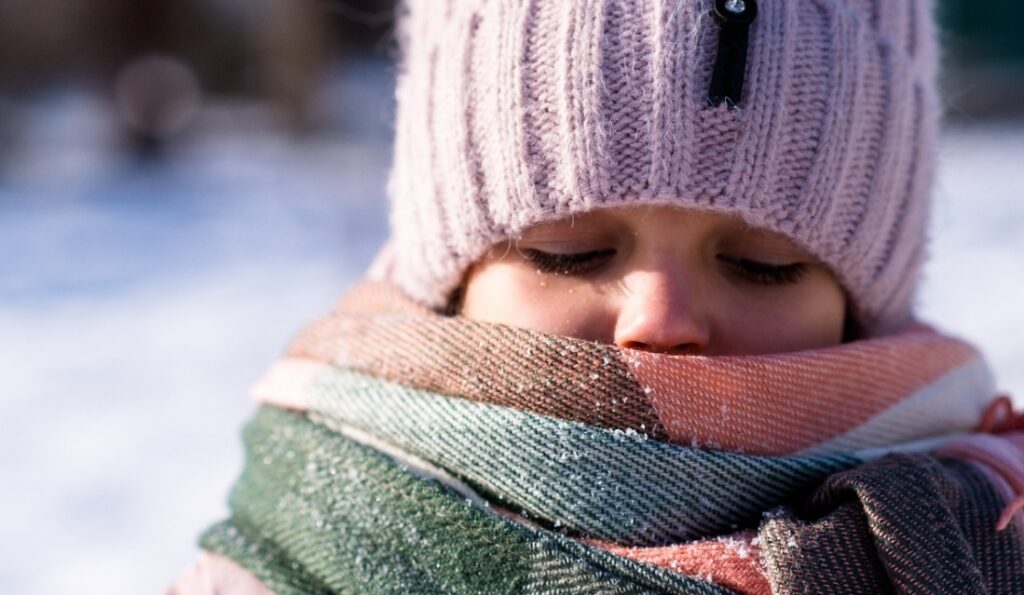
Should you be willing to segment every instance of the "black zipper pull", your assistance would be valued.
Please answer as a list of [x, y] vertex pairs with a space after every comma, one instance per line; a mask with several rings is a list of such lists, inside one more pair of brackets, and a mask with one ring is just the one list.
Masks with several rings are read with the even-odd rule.
[[714, 15], [720, 26], [717, 53], [709, 93], [709, 99], [715, 107], [727, 101], [730, 109], [738, 106], [742, 97], [747, 55], [749, 30], [751, 24], [757, 16], [757, 5], [755, 0], [714, 0]]

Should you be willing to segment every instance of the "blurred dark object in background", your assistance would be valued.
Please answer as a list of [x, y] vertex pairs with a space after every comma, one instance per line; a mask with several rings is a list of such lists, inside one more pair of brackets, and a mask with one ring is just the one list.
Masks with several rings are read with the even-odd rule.
[[100, 95], [116, 114], [126, 146], [140, 155], [158, 155], [167, 145], [194, 130], [204, 108], [214, 104], [261, 103], [260, 125], [276, 126], [296, 135], [317, 131], [325, 115], [317, 99], [326, 80], [336, 68], [344, 68], [346, 60], [387, 53], [390, 45], [395, 0], [3, 0], [0, 4], [0, 159], [5, 146], [16, 140], [16, 106], [40, 94], [71, 87]]
[[[392, 49], [395, 0], [0, 0], [0, 158], [18, 138], [18, 105], [30, 104], [46, 92], [88, 92], [106, 101], [124, 147], [141, 156], [153, 156], [196, 133], [206, 133], [229, 120], [232, 126], [271, 127], [286, 134], [305, 135], [342, 128], [336, 120], [351, 111], [336, 108], [337, 97], [324, 93], [340, 70], [371, 58], [381, 65]], [[1018, 32], [1024, 20], [1024, 2], [1017, 0], [939, 0], [940, 18], [944, 26], [945, 96], [950, 119], [963, 121], [1024, 116], [1024, 36]]]
[[946, 61], [944, 87], [949, 119], [974, 121], [981, 119], [1015, 117], [1024, 116], [1024, 34], [1020, 31], [1024, 20], [1024, 3], [1019, 0], [941, 0], [939, 17], [944, 29], [943, 48]]
[[164, 143], [188, 125], [195, 115], [201, 98], [199, 85], [194, 72], [185, 62], [168, 54], [153, 53], [133, 58], [117, 71], [114, 86], [115, 104], [120, 120], [125, 126], [136, 154], [146, 157], [159, 156]]
[[216, 9], [220, 3], [200, 0], [146, 0], [142, 3], [119, 0], [91, 0], [87, 18], [83, 20], [84, 56], [75, 74], [83, 78], [111, 102], [121, 126], [121, 134], [134, 154], [143, 157], [158, 157], [170, 142], [187, 129], [198, 110], [202, 89], [218, 90], [214, 83], [220, 83], [225, 90], [238, 87], [236, 71], [244, 61], [242, 39], [231, 35], [232, 28], [220, 26]]

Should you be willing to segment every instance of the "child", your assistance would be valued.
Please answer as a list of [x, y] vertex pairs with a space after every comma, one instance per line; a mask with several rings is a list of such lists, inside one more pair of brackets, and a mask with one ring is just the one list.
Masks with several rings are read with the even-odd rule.
[[923, 256], [937, 118], [932, 5], [927, 0], [519, 0], [410, 0], [404, 19], [395, 161], [391, 182], [393, 236], [369, 276], [331, 314], [307, 328], [254, 392], [265, 406], [245, 430], [249, 462], [231, 497], [232, 517], [203, 535], [204, 558], [176, 589], [192, 592], [1024, 592], [1024, 423], [994, 391], [988, 369], [974, 348], [914, 321], [913, 302]]

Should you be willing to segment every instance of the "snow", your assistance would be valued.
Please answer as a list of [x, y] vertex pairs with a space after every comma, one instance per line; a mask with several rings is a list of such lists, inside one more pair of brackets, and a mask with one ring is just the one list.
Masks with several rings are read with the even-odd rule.
[[[0, 161], [0, 423], [0, 536], [0, 592], [30, 595], [46, 593], [160, 593], [193, 559], [198, 531], [225, 514], [224, 500], [241, 464], [240, 428], [253, 409], [246, 392], [304, 322], [327, 310], [364, 269], [386, 232], [385, 178], [389, 152], [386, 113], [364, 118], [357, 102], [349, 110], [355, 130], [296, 142], [263, 130], [231, 130], [196, 138], [161, 165], [132, 163], [111, 151], [103, 107], [87, 97], [65, 92], [41, 102], [22, 125], [31, 143]], [[920, 305], [925, 318], [980, 345], [991, 360], [1003, 388], [1024, 395], [1024, 306], [1024, 195], [1024, 124], [955, 129], [945, 139], [933, 255]], [[387, 78], [371, 76], [354, 94], [387, 104]]]
[[923, 319], [941, 328], [970, 340], [983, 350], [995, 371], [999, 387], [1014, 395], [1018, 403], [1024, 402], [1024, 238], [1024, 122], [992, 124], [948, 131], [940, 155], [940, 171], [934, 208], [931, 258], [926, 268], [919, 309]]
[[254, 410], [246, 392], [304, 323], [327, 310], [370, 261], [387, 228], [383, 186], [389, 152], [386, 121], [374, 137], [293, 141], [259, 130], [198, 138], [164, 164], [134, 164], [106, 149], [103, 109], [85, 97], [64, 97], [28, 115], [47, 122], [26, 124], [33, 136], [28, 148], [0, 163], [0, 379], [0, 470], [4, 478], [0, 505], [0, 593], [160, 593], [195, 557], [198, 532], [226, 514], [225, 497], [243, 462], [238, 430]]

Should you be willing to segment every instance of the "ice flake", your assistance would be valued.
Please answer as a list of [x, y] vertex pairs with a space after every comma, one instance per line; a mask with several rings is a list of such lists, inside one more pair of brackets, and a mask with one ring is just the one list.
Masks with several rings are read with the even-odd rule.
[[627, 428], [623, 430], [615, 429], [609, 430], [611, 435], [621, 442], [627, 441], [638, 442], [642, 442], [648, 439], [648, 435], [638, 432], [632, 428]]

